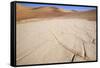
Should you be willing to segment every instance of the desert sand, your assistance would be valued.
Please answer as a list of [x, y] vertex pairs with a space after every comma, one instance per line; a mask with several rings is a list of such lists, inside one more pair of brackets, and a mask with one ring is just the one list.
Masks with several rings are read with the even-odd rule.
[[[96, 60], [96, 22], [94, 21], [90, 21], [83, 19], [66, 19], [62, 17], [58, 18], [48, 19], [46, 19], [42, 21], [35, 21], [34, 23], [34, 19], [31, 19], [30, 22], [22, 24], [17, 24], [17, 63], [18, 65], [27, 64], [33, 64], [50, 63], [68, 62], [91, 61]], [[20, 21], [20, 23], [27, 22], [27, 21], [23, 20], [25, 21]]]

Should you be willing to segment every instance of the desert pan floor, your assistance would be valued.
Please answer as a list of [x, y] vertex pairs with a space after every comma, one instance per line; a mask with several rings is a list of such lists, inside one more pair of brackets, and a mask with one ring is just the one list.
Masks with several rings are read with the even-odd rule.
[[91, 21], [84, 19], [74, 18], [67, 19], [62, 17], [62, 18], [45, 19], [45, 20], [34, 21], [34, 19], [32, 20], [29, 19], [28, 21], [24, 20], [25, 21], [20, 21], [19, 24], [16, 25], [16, 29], [17, 33], [16, 36], [17, 40], [16, 43], [17, 43], [16, 47], [17, 51], [16, 51], [17, 56], [16, 61], [17, 61], [17, 65], [34, 64], [54, 63], [69, 62], [73, 62], [88, 61], [92, 61], [96, 60], [96, 21]]

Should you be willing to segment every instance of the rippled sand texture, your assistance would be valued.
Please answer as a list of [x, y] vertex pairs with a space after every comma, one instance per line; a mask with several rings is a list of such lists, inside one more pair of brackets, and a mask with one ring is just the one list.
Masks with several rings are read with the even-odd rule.
[[64, 17], [60, 17], [60, 18], [55, 17], [55, 18], [48, 19], [42, 20], [38, 20], [30, 19], [16, 22], [20, 24], [18, 24], [16, 25], [17, 37], [16, 47], [17, 51], [17, 58], [16, 56], [17, 65], [34, 64], [54, 63], [68, 62], [72, 62], [89, 61], [95, 61], [96, 59], [96, 21], [92, 21], [85, 19], [74, 18], [70, 18], [68, 19]]

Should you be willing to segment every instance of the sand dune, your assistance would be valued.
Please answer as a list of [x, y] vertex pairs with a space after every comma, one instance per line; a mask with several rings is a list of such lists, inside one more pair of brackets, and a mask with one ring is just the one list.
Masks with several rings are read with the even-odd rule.
[[70, 18], [77, 18], [86, 19], [92, 21], [90, 20], [95, 21], [96, 19], [96, 10], [90, 10], [88, 11], [76, 12], [66, 15]]
[[[33, 7], [35, 8], [31, 7], [31, 8], [25, 6], [19, 5], [17, 5], [17, 11], [16, 9], [17, 13], [17, 21], [24, 20], [24, 19], [37, 18], [41, 18], [54, 17], [61, 16], [65, 14], [64, 10], [58, 9], [60, 8], [52, 7], [48, 7], [50, 6], [44, 7]], [[70, 12], [69, 10], [68, 13]]]
[[50, 19], [40, 20], [34, 21], [34, 17], [30, 22], [30, 18], [28, 22], [26, 20], [20, 21], [17, 22], [23, 24], [18, 24], [16, 25], [17, 31], [17, 65], [30, 64], [36, 64], [51, 63], [68, 62], [72, 62], [87, 61], [91, 61], [96, 60], [96, 22], [94, 21], [90, 21], [86, 19], [73, 18], [67, 19], [66, 18], [66, 17], [57, 17]]
[[73, 10], [65, 10], [60, 8], [47, 6], [43, 7], [27, 7], [19, 4], [16, 6], [17, 10], [16, 8], [17, 13], [16, 16], [16, 20], [19, 21], [28, 19], [39, 18], [51, 18], [64, 16], [63, 17], [65, 16], [67, 18], [83, 18], [81, 19], [85, 18], [84, 19], [92, 20], [96, 20], [96, 10], [92, 10], [81, 12]]

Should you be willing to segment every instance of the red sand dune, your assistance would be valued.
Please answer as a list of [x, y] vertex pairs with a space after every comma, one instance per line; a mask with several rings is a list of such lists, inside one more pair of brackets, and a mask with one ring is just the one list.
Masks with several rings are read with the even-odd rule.
[[53, 17], [62, 16], [66, 14], [67, 13], [68, 14], [72, 11], [65, 12], [61, 9], [54, 7], [39, 7], [31, 8], [20, 5], [17, 5], [17, 21], [25, 19], [36, 18], [40, 18], [49, 17]]
[[16, 7], [17, 7], [16, 11], [17, 11], [16, 17], [17, 15], [17, 21], [24, 20], [24, 19], [37, 18], [43, 18], [54, 17], [65, 16], [67, 18], [82, 18], [90, 20], [96, 20], [96, 11], [94, 10], [87, 11], [81, 12], [76, 11], [72, 10], [66, 10], [54, 7], [47, 7], [49, 6], [41, 7], [27, 7], [19, 4], [18, 3]]

